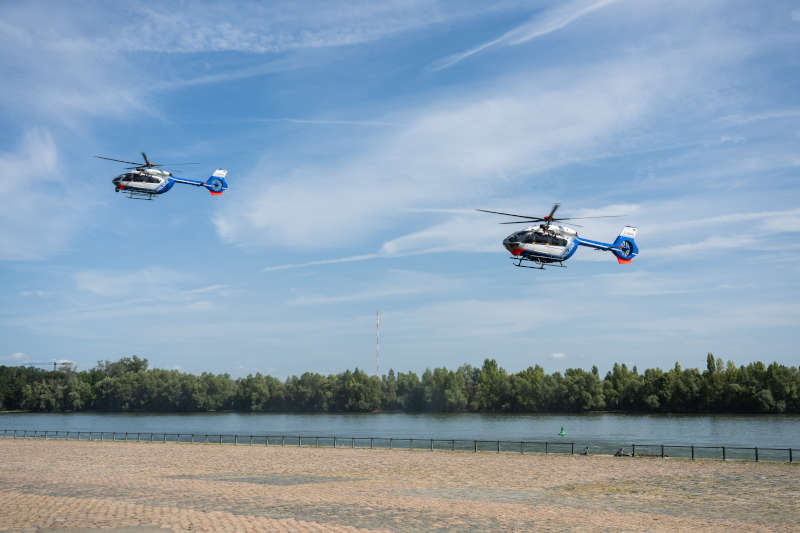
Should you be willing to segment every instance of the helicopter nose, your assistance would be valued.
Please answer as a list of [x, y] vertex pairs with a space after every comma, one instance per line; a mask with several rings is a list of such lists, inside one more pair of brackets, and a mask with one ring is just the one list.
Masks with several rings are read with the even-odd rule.
[[120, 179], [121, 178], [117, 177], [111, 180], [114, 185], [118, 185], [120, 181]]

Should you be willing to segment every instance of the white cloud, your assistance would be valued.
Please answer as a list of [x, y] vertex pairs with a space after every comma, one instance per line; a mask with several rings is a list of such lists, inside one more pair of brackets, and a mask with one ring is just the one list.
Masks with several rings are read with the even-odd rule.
[[0, 357], [0, 360], [4, 361], [13, 362], [21, 362], [29, 358], [23, 352], [17, 352], [7, 356]]
[[741, 114], [737, 114], [727, 115], [719, 119], [720, 123], [734, 125], [744, 125], [760, 121], [779, 120], [800, 118], [800, 109], [792, 108], [778, 110], [764, 111], [759, 113]]
[[94, 295], [107, 297], [134, 294], [138, 296], [146, 296], [162, 294], [166, 291], [174, 291], [177, 283], [192, 279], [187, 274], [158, 267], [152, 267], [131, 271], [100, 271], [94, 270], [76, 272], [73, 276], [77, 289]]
[[133, 24], [115, 28], [113, 34], [101, 37], [98, 41], [111, 50], [180, 53], [215, 52], [243, 52], [255, 54], [278, 53], [293, 50], [348, 46], [372, 42], [405, 32], [417, 30], [458, 19], [472, 17], [491, 11], [515, 7], [502, 2], [478, 3], [409, 0], [398, 2], [338, 2], [330, 1], [313, 3], [279, 2], [243, 2], [235, 8], [207, 2], [196, 2], [189, 4], [164, 3], [134, 6]]
[[25, 134], [15, 152], [0, 152], [0, 226], [7, 230], [0, 232], [0, 260], [23, 260], [38, 259], [64, 249], [75, 231], [89, 203], [85, 198], [78, 198], [78, 194], [64, 179], [57, 147], [50, 133], [42, 129], [30, 129]]
[[550, 9], [538, 14], [526, 23], [511, 30], [497, 38], [460, 53], [454, 54], [437, 62], [432, 66], [433, 70], [441, 70], [452, 66], [478, 53], [495, 46], [511, 46], [518, 45], [562, 29], [573, 22], [597, 10], [617, 2], [619, 0], [571, 0], [573, 1], [558, 4], [555, 8]]
[[[606, 149], [601, 145], [659, 108], [661, 94], [673, 98], [688, 80], [683, 58], [666, 56], [644, 62], [636, 60], [540, 74], [535, 80], [527, 78], [499, 80], [495, 89], [477, 91], [458, 100], [451, 97], [406, 114], [403, 127], [375, 137], [356, 150], [318, 168], [297, 166], [281, 170], [273, 159], [263, 163], [238, 182], [241, 200], [230, 201], [213, 219], [219, 235], [228, 242], [248, 244], [280, 243], [292, 247], [305, 247], [311, 237], [316, 251], [353, 243], [365, 236], [378, 232], [412, 208], [429, 205], [434, 201], [455, 204], [485, 196], [494, 188], [590, 156], [594, 151]], [[459, 238], [456, 232], [438, 246], [452, 246]], [[399, 122], [388, 116], [386, 122]]]
[[363, 254], [359, 255], [336, 258], [310, 261], [309, 262], [277, 265], [265, 267], [262, 271], [267, 272], [286, 270], [316, 266], [344, 263], [365, 261], [381, 257], [379, 254]]
[[550, 358], [556, 360], [558, 360], [566, 358], [568, 356], [564, 353], [558, 352], [559, 353], [554, 353], [550, 355]]

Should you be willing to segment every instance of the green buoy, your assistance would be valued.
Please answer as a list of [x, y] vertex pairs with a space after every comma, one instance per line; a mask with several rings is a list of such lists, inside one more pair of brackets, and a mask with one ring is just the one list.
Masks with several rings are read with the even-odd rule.
[[562, 437], [566, 435], [566, 433], [563, 426], [562, 425], [559, 434]]

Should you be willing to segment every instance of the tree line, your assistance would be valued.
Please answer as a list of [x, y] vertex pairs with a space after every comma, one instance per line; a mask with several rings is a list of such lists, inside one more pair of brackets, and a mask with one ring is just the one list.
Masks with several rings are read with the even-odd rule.
[[596, 365], [589, 371], [574, 369], [546, 374], [538, 364], [516, 373], [506, 372], [494, 359], [486, 359], [480, 368], [466, 364], [453, 371], [445, 368], [426, 369], [422, 374], [390, 371], [378, 378], [359, 369], [326, 375], [308, 372], [282, 380], [258, 373], [235, 379], [226, 374], [189, 374], [178, 370], [148, 369], [148, 360], [134, 355], [114, 362], [102, 361], [91, 370], [79, 371], [67, 364], [54, 371], [20, 366], [0, 366], [0, 410], [59, 411], [99, 410], [106, 411], [202, 412], [228, 410], [248, 412], [363, 412], [386, 411], [423, 412], [500, 412], [505, 413], [613, 411], [658, 413], [725, 412], [800, 413], [800, 367], [755, 362], [738, 367], [708, 353], [706, 370], [682, 369], [677, 362], [671, 370], [649, 369], [642, 372], [618, 363], [601, 379]]

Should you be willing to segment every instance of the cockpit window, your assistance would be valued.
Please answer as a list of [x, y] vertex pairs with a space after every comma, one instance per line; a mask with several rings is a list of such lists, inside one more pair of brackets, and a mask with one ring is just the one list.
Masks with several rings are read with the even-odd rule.
[[511, 239], [513, 242], [526, 243], [533, 243], [533, 232], [525, 231], [521, 231], [512, 235]]

